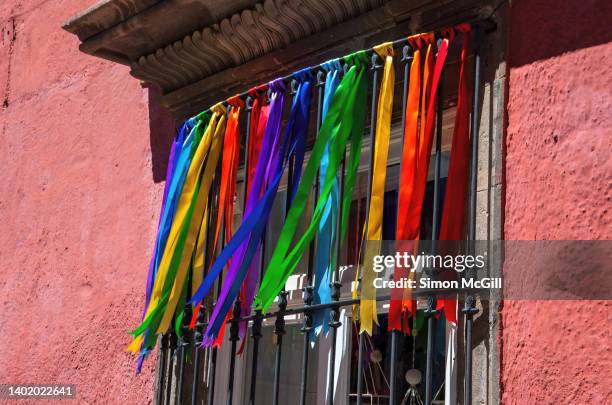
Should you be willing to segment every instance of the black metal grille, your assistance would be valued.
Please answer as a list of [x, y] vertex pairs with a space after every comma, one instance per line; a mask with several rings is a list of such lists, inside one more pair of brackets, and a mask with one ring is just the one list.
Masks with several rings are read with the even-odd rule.
[[[188, 327], [192, 307], [186, 306], [181, 340], [171, 331], [162, 337], [159, 347], [156, 404], [184, 403], [213, 405], [216, 390], [227, 389], [227, 405], [236, 403], [236, 362], [239, 339], [239, 320], [248, 321], [250, 332], [248, 345], [251, 367], [244, 374], [250, 376], [243, 387], [244, 396], [243, 403], [256, 404], [257, 372], [263, 319], [274, 319], [274, 330], [276, 353], [273, 366], [272, 404], [308, 404], [307, 395], [310, 343], [314, 311], [330, 310], [331, 353], [327, 367], [326, 405], [334, 404], [335, 359], [337, 332], [340, 325], [340, 310], [359, 303], [359, 299], [341, 298], [341, 285], [338, 269], [334, 270], [332, 280], [332, 303], [313, 305], [313, 263], [315, 241], [310, 245], [308, 266], [303, 289], [303, 306], [288, 308], [287, 291], [280, 292], [277, 309], [269, 314], [258, 311], [246, 318], [240, 318], [240, 301], [236, 301], [229, 324], [230, 349], [227, 385], [222, 388], [218, 383], [217, 372], [218, 348], [201, 348], [203, 333], [210, 307], [204, 304], [198, 315], [195, 330], [192, 334]], [[300, 368], [299, 398], [279, 398], [280, 380], [284, 366], [282, 355], [283, 338], [286, 332], [285, 316], [300, 315], [302, 320], [303, 347]], [[481, 82], [479, 45], [481, 41], [482, 29], [475, 25], [473, 59], [474, 63], [473, 94], [470, 136], [472, 141], [470, 175], [470, 194], [468, 218], [468, 241], [474, 241], [476, 233], [476, 190], [480, 86]], [[415, 295], [427, 302], [425, 310], [427, 333], [424, 387], [424, 404], [431, 405], [435, 395], [433, 382], [435, 325], [436, 305], [434, 296], [421, 291]], [[441, 153], [442, 144], [441, 140], [443, 116], [442, 96], [439, 92], [438, 97], [432, 207], [431, 238], [434, 242], [438, 237], [440, 219]], [[475, 298], [469, 295], [462, 298], [465, 329], [464, 373], [463, 404], [470, 405], [472, 396], [472, 334], [473, 316], [477, 311]], [[398, 348], [402, 336], [399, 331], [390, 332], [389, 387], [388, 404], [398, 405], [403, 396], [398, 390], [398, 358], [401, 354]], [[365, 334], [358, 336], [356, 390], [352, 397], [357, 405], [364, 402], [364, 375], [359, 369], [364, 362]], [[372, 57], [372, 88], [369, 142], [374, 146], [376, 111], [376, 97], [380, 67], [375, 52]], [[403, 76], [402, 129], [404, 125], [409, 71], [410, 51], [408, 46], [403, 46], [401, 60]], [[324, 85], [323, 76], [320, 71], [317, 77], [317, 132], [320, 128]], [[373, 147], [370, 147], [370, 164], [368, 168], [368, 191], [366, 195], [369, 200], [371, 186]], [[343, 158], [340, 176], [340, 196], [343, 192], [345, 163]], [[288, 185], [292, 183], [293, 161], [289, 164]], [[211, 252], [211, 238], [207, 237], [205, 252]], [[247, 98], [246, 109], [249, 123], [251, 99]], [[245, 145], [250, 141], [249, 126], [246, 124]], [[210, 223], [216, 212], [211, 209], [206, 220]], [[335, 246], [339, 259], [342, 246], [338, 241]], [[261, 254], [260, 277], [264, 268], [264, 254]], [[244, 152], [244, 168], [248, 167], [246, 146]], [[218, 182], [213, 190], [218, 200]], [[205, 267], [207, 268], [211, 257], [207, 253]], [[473, 243], [468, 243], [468, 249], [473, 252]], [[247, 185], [246, 179], [243, 184], [246, 196]], [[265, 250], [265, 233], [262, 242]]]

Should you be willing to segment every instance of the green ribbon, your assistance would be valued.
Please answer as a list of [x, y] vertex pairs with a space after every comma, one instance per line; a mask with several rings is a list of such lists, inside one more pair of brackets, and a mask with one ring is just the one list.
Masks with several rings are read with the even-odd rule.
[[[143, 333], [148, 329], [152, 332], [148, 334], [145, 343], [145, 347], [153, 347], [156, 340], [156, 334], [154, 333], [160, 323], [171, 293], [172, 288], [177, 271], [181, 256], [180, 254], [184, 247], [194, 208], [194, 203], [198, 196], [200, 185], [199, 180], [195, 186], [187, 215], [181, 226], [178, 236], [176, 248], [173, 253], [166, 279], [163, 285], [162, 295], [160, 300], [157, 305], [138, 327], [129, 333], [136, 336]], [[194, 131], [194, 138], [192, 154], [193, 155], [198, 146], [204, 132], [204, 127], [213, 124], [211, 121], [205, 122], [199, 120]], [[203, 120], [209, 117], [202, 115]]]
[[[344, 57], [345, 63], [350, 66], [336, 91], [315, 142], [310, 157], [298, 186], [296, 194], [283, 226], [277, 243], [255, 299], [255, 307], [264, 311], [268, 309], [295, 269], [316, 233], [336, 176], [346, 149], [347, 143], [350, 137], [351, 145], [342, 204], [340, 244], [345, 236], [353, 190], [360, 158], [362, 140], [365, 124], [366, 101], [368, 84], [368, 59], [364, 50]], [[300, 220], [304, 213], [310, 192], [313, 186], [325, 147], [329, 140], [330, 159], [324, 182], [309, 226], [291, 250], [289, 250]]]

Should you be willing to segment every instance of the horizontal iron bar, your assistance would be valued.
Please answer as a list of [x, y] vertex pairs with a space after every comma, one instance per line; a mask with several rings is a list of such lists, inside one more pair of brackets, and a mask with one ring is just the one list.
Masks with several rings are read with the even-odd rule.
[[[257, 318], [263, 319], [272, 318], [282, 315], [290, 315], [308, 312], [314, 312], [320, 310], [359, 304], [360, 298], [354, 299], [351, 298], [322, 304], [310, 305], [311, 306], [306, 305], [294, 308], [289, 308], [283, 311], [277, 311], [259, 315], [252, 315], [235, 320], [236, 319], [228, 319], [228, 323], [244, 321], [251, 321]], [[412, 291], [412, 296], [419, 297], [426, 297], [432, 295], [437, 295], [449, 293], [454, 293], [465, 292], [465, 289], [457, 288], [450, 288], [446, 289], [420, 289], [417, 291]], [[390, 296], [386, 295], [387, 296], [376, 296], [376, 302], [390, 301]], [[486, 289], [474, 289], [470, 291], [490, 291]]]

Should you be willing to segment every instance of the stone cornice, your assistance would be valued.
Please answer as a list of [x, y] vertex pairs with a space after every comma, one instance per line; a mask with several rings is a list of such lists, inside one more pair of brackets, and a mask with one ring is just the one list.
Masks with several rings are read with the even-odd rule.
[[453, 1], [449, 0], [259, 0], [238, 0], [221, 2], [217, 0], [105, 0], [69, 20], [63, 28], [79, 37], [81, 41], [80, 49], [84, 52], [130, 66], [132, 75], [145, 82], [157, 85], [163, 90], [162, 102], [176, 117], [184, 117], [200, 110], [212, 102], [245, 89], [249, 86], [326, 58], [335, 57], [386, 40], [398, 38], [409, 33], [477, 17], [483, 2], [476, 0]]

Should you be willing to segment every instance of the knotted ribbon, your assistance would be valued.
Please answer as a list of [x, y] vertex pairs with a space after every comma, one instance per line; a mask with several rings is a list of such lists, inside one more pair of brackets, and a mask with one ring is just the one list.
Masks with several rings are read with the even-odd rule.
[[392, 43], [386, 43], [373, 47], [374, 51], [384, 60], [383, 73], [377, 107], [376, 129], [375, 144], [369, 146], [374, 148], [372, 184], [367, 222], [367, 232], [366, 239], [368, 243], [365, 250], [364, 261], [365, 266], [362, 277], [360, 308], [360, 333], [366, 332], [371, 336], [374, 321], [378, 325], [376, 310], [376, 290], [373, 285], [376, 274], [369, 263], [373, 263], [374, 256], [379, 254], [382, 235], [382, 226], [388, 151], [389, 147], [394, 86], [395, 80], [394, 76], [393, 59], [394, 52]]
[[[181, 146], [180, 154], [176, 160], [171, 180], [160, 220], [160, 224], [153, 257], [153, 272], [149, 274], [151, 278], [152, 285], [148, 286], [149, 298], [147, 299], [143, 319], [146, 319], [146, 316], [151, 306], [150, 298], [156, 285], [163, 285], [164, 280], [158, 275], [158, 270], [162, 255], [166, 247], [166, 244], [176, 209], [177, 204], [183, 188], [185, 177], [195, 150], [195, 145], [198, 145], [205, 128], [212, 117], [206, 112], [200, 114], [196, 117], [188, 120], [183, 128], [186, 130], [190, 128], [189, 133], [185, 138]], [[135, 352], [137, 345], [142, 344], [142, 353], [146, 353], [147, 349], [152, 347], [155, 342], [155, 330], [148, 330], [143, 334], [137, 335], [132, 343], [128, 348], [128, 351]]]
[[[418, 233], [415, 237], [410, 224], [417, 214], [410, 211], [411, 200], [414, 196], [417, 168], [417, 152], [419, 148], [419, 142], [425, 132], [426, 122], [426, 105], [431, 93], [431, 71], [433, 67], [433, 45], [435, 41], [434, 33], [425, 33], [408, 37], [408, 42], [413, 50], [413, 57], [410, 70], [410, 77], [405, 117], [404, 140], [402, 152], [402, 160], [398, 198], [398, 213], [396, 229], [396, 241], [412, 241], [418, 239]], [[392, 292], [389, 313], [388, 330], [401, 330], [406, 334], [410, 333], [410, 323], [408, 318], [416, 313], [416, 301], [412, 299], [411, 289], [405, 289], [402, 293], [403, 297], [397, 297], [396, 291]], [[414, 273], [404, 268], [395, 268], [393, 277], [398, 280], [404, 277], [413, 277]], [[416, 244], [402, 242], [398, 244], [398, 248], [414, 251]], [[423, 77], [423, 82], [421, 82], [421, 56], [423, 47], [426, 47]], [[422, 136], [418, 136], [420, 127]], [[422, 110], [419, 116], [419, 106]]]
[[[250, 124], [250, 134], [248, 166], [249, 176], [247, 182], [247, 191], [254, 177], [260, 154], [259, 155], [267, 122], [269, 110], [267, 103], [267, 96], [268, 84], [252, 88], [249, 93], [253, 100]], [[248, 317], [251, 313], [251, 308], [259, 276], [259, 270], [262, 251], [261, 244], [257, 249], [254, 257], [245, 277], [240, 294], [241, 308], [241, 317]], [[242, 353], [245, 346], [248, 323], [246, 320], [239, 323], [239, 336], [242, 342], [237, 354]], [[248, 192], [244, 197], [247, 202], [249, 194]], [[256, 193], [261, 193], [261, 190], [257, 190]]]
[[[330, 285], [332, 272], [336, 265], [336, 254], [334, 247], [336, 238], [335, 231], [339, 199], [338, 177], [336, 176], [333, 183], [331, 194], [327, 199], [319, 226], [315, 257], [315, 269], [313, 305], [331, 303], [331, 292]], [[340, 77], [342, 69], [339, 59], [334, 59], [321, 65], [321, 68], [327, 72], [324, 88], [324, 94], [322, 110], [322, 120], [324, 120], [335, 92], [340, 82]], [[322, 330], [325, 334], [329, 330], [330, 310], [321, 310], [313, 313], [313, 323], [314, 333], [310, 334], [310, 339], [313, 343]], [[324, 184], [329, 164], [330, 145], [328, 140], [323, 153], [319, 170], [319, 183]]]
[[[159, 240], [162, 236], [161, 231], [162, 222], [166, 208], [169, 193], [178, 158], [184, 142], [187, 135], [190, 131], [194, 124], [194, 120], [192, 117], [183, 124], [172, 143], [166, 172], [166, 177], [162, 201], [162, 205], [158, 225], [156, 240], [148, 271], [146, 284], [145, 301], [142, 317], [144, 319], [153, 289], [153, 284], [156, 274], [157, 269], [155, 259]], [[136, 372], [140, 373], [145, 356], [149, 353], [150, 349], [141, 345], [139, 357], [137, 363]], [[167, 234], [164, 237], [164, 245]]]
[[[224, 239], [225, 243], [229, 242], [232, 234], [233, 223], [234, 200], [236, 189], [236, 181], [240, 149], [239, 132], [239, 122], [240, 112], [245, 103], [237, 96], [233, 96], [226, 101], [231, 108], [229, 113], [224, 142], [219, 197], [219, 208], [217, 214], [216, 227], [213, 241], [211, 257], [215, 256], [221, 225], [224, 222]], [[195, 285], [192, 291], [196, 291], [200, 286], [202, 279], [200, 279], [199, 283]], [[223, 333], [220, 333], [219, 346], [222, 339]]]
[[[461, 61], [459, 79], [457, 109], [452, 141], [442, 218], [440, 229], [440, 240], [462, 240], [464, 235], [465, 213], [468, 185], [470, 150], [469, 128], [470, 108], [470, 99], [465, 72], [467, 56], [469, 52], [471, 29], [470, 24], [461, 24], [454, 28], [463, 33], [463, 39], [461, 53]], [[444, 311], [446, 319], [450, 322], [456, 324], [456, 297], [440, 297], [437, 302], [437, 309]], [[452, 39], [453, 31], [448, 32]]]
[[[200, 228], [214, 173], [220, 154], [225, 124], [225, 108], [220, 103], [211, 108], [213, 114], [201, 140], [197, 143], [197, 147], [188, 170], [178, 203], [176, 212], [160, 264], [158, 274], [155, 281], [152, 297], [144, 320], [138, 328], [131, 333], [135, 335], [135, 343], [149, 329], [158, 333], [165, 333], [174, 315], [177, 304], [182, 293], [188, 267], [191, 261], [198, 232]], [[151, 332], [146, 337], [154, 343], [154, 336]]]
[[244, 217], [242, 224], [212, 265], [203, 283], [191, 298], [191, 302], [195, 303], [200, 302], [209, 291], [226, 263], [232, 258], [230, 266], [217, 303], [212, 314], [202, 344], [210, 346], [221, 328], [223, 321], [238, 293], [246, 272], [261, 241], [261, 235], [277, 190], [266, 190], [260, 201], [260, 191], [264, 186], [264, 176], [272, 170], [271, 166], [277, 166], [282, 162], [280, 147], [280, 128], [284, 98], [285, 86], [281, 79], [270, 83], [271, 94], [269, 115], [260, 154], [270, 159], [259, 159], [250, 190]]
[[[349, 136], [351, 140], [351, 154], [349, 160], [343, 205], [340, 242], [344, 236], [356, 173], [358, 165], [365, 119], [365, 105], [367, 89], [367, 58], [364, 51], [345, 57], [345, 62], [351, 66], [334, 94], [331, 105], [319, 132], [301, 180], [298, 185], [294, 200], [288, 212], [278, 240], [255, 300], [255, 306], [264, 311], [268, 309], [295, 269], [318, 228], [327, 199], [331, 193], [333, 185]], [[325, 180], [310, 223], [304, 233], [295, 244], [293, 249], [289, 250], [300, 219], [304, 213], [310, 191], [326, 145], [329, 139], [330, 159]]]
[[[293, 155], [295, 168], [294, 178], [299, 179], [306, 149], [311, 93], [311, 81], [310, 68], [295, 72], [293, 76], [298, 86], [293, 102], [285, 133], [283, 148], [278, 149], [278, 141], [275, 145], [274, 152], [266, 168], [265, 183], [266, 193], [276, 193], [284, 165], [283, 161], [287, 151], [286, 163]], [[261, 237], [255, 239], [252, 234], [242, 263], [239, 268], [234, 283], [227, 294], [228, 298], [223, 297], [228, 306], [228, 318], [231, 312], [231, 305], [234, 301], [239, 285], [243, 283], [241, 302], [241, 307], [250, 308], [255, 292], [255, 285], [246, 285], [243, 281], [248, 274], [249, 270], [257, 267], [257, 263], [252, 260], [261, 249]], [[220, 345], [225, 322], [218, 332], [212, 327], [207, 334], [216, 337], [214, 345]], [[271, 211], [271, 205], [266, 213], [262, 216], [261, 221], [265, 220], [256, 233], [262, 235]], [[241, 321], [240, 325], [239, 336], [246, 336], [246, 323]], [[295, 188], [286, 191], [292, 196]], [[287, 150], [290, 144], [292, 149]], [[278, 181], [274, 180], [278, 177]], [[241, 345], [241, 349], [245, 346]]]

